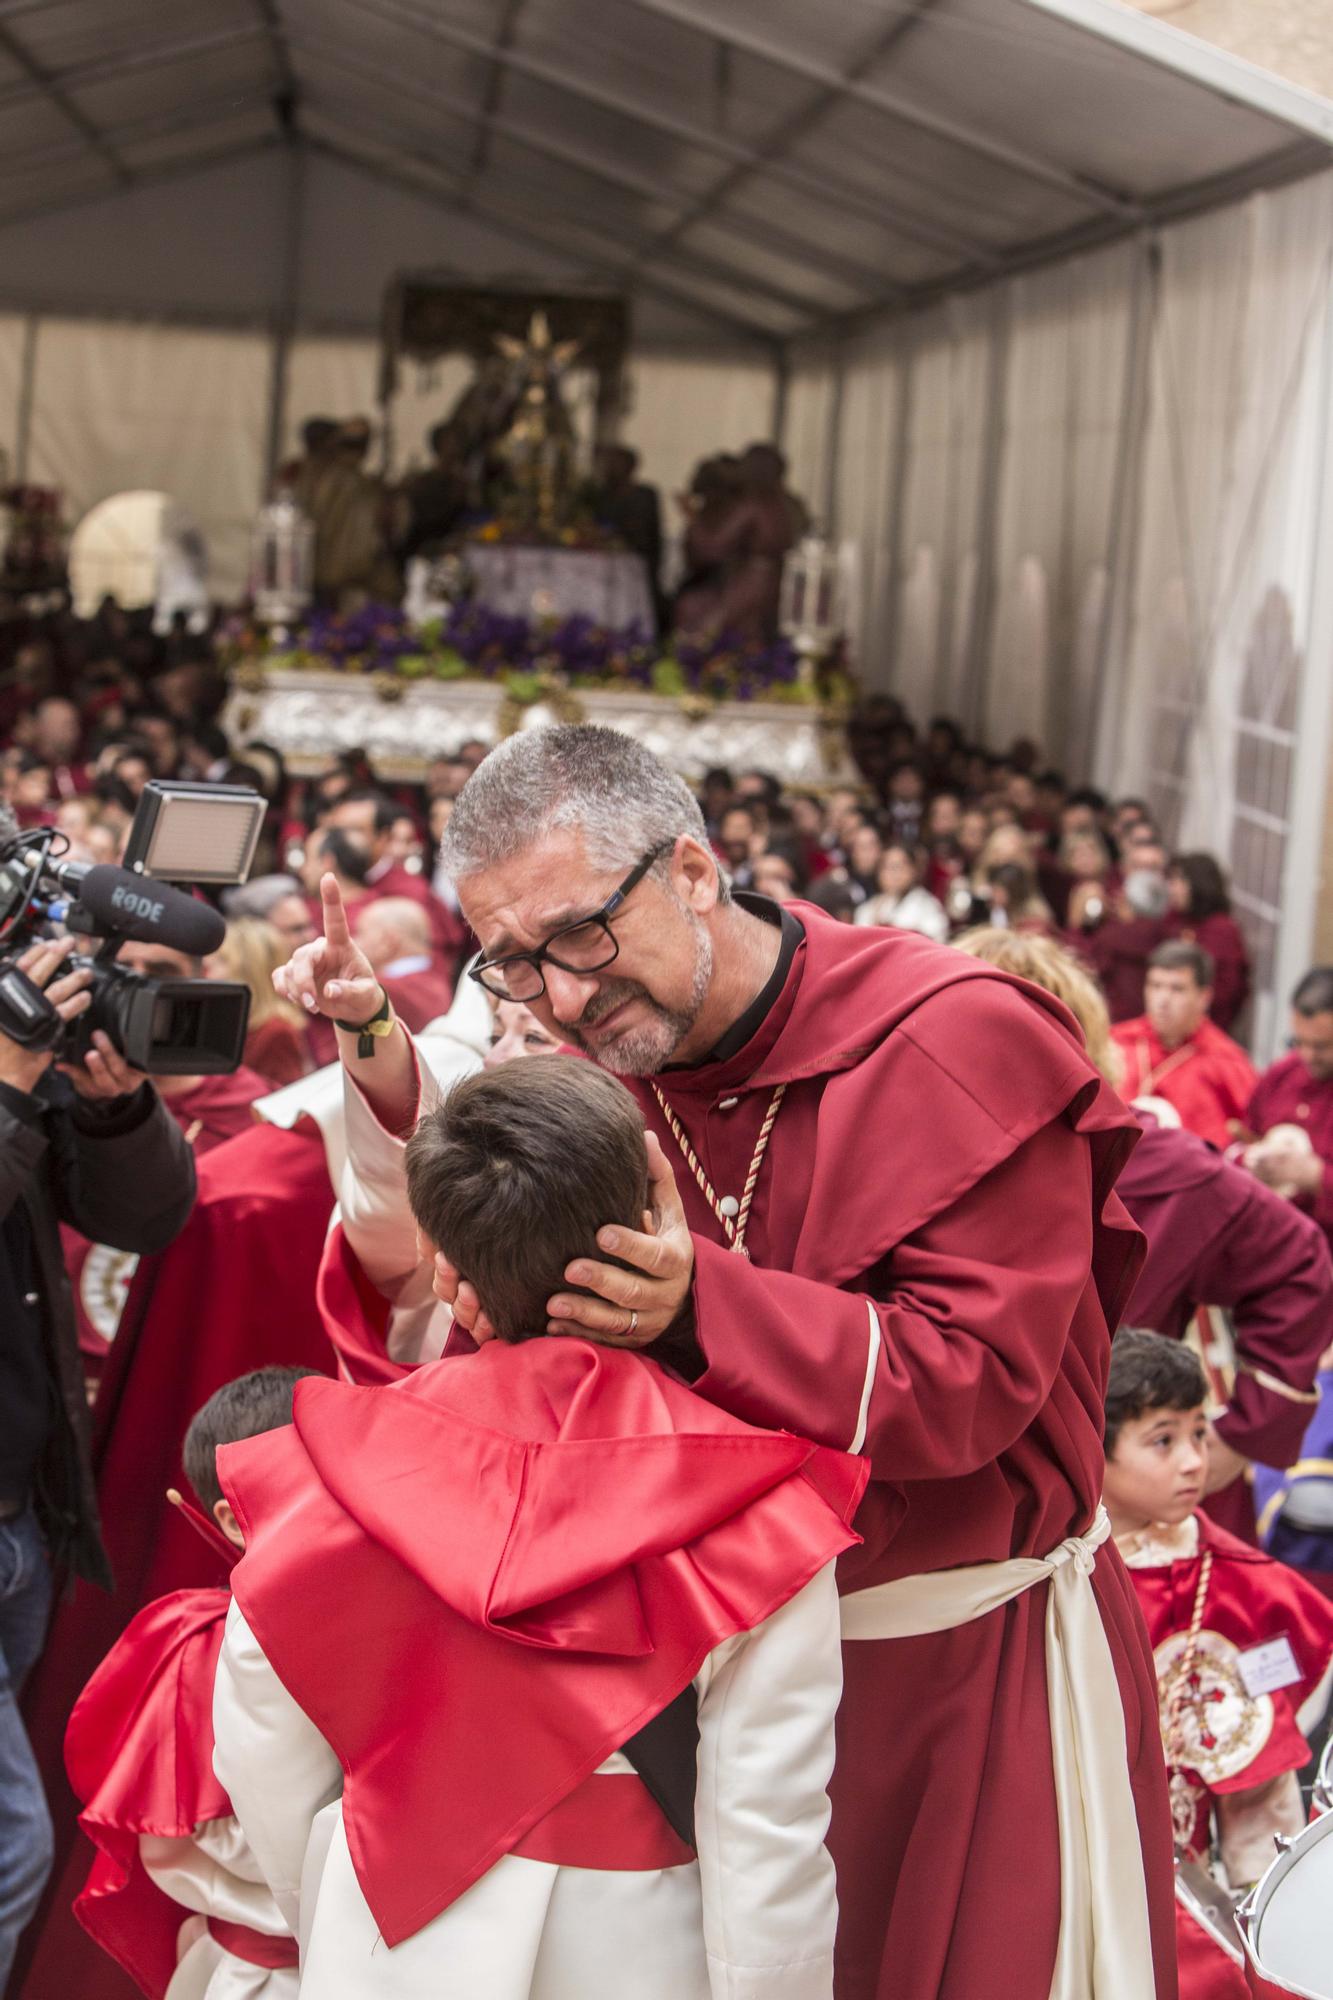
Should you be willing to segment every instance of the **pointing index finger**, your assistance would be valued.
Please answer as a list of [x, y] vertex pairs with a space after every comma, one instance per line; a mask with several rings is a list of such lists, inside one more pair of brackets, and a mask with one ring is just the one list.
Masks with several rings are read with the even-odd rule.
[[320, 883], [325, 937], [330, 946], [340, 950], [350, 946], [351, 940], [346, 914], [337, 880], [331, 873], [324, 873]]

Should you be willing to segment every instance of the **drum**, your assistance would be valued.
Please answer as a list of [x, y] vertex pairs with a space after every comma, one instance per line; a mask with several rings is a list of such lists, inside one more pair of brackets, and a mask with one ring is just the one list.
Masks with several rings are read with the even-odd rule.
[[1290, 1842], [1282, 1841], [1276, 1860], [1238, 1910], [1237, 1917], [1249, 1962], [1247, 1970], [1253, 1992], [1260, 1997], [1296, 1995], [1301, 2000], [1333, 2000], [1333, 1923], [1329, 1922], [1333, 1899], [1333, 1812], [1317, 1818]]

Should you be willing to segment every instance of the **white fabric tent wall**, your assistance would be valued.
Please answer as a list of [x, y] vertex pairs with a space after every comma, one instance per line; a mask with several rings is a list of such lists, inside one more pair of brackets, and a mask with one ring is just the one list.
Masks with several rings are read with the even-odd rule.
[[270, 343], [262, 335], [122, 323], [46, 320], [37, 327], [29, 445], [23, 470], [29, 480], [62, 488], [71, 519], [117, 491], [152, 487], [168, 493], [194, 517], [208, 542], [214, 574], [226, 587], [235, 588], [246, 574], [250, 528], [263, 482], [268, 399], [272, 374]]
[[797, 356], [788, 389], [786, 438], [798, 471], [831, 471], [836, 531], [861, 549], [858, 656], [866, 685], [898, 692], [919, 717], [944, 709], [996, 744], [1030, 733], [1075, 775], [1151, 796], [1172, 838], [1216, 852], [1228, 866], [1259, 964], [1255, 1046], [1266, 1051], [1276, 1034], [1277, 996], [1299, 971], [1311, 938], [1317, 837], [1330, 727], [1331, 604], [1320, 599], [1320, 556], [1333, 527], [1333, 174], [1324, 173], [1117, 247], [999, 283], [948, 305]]

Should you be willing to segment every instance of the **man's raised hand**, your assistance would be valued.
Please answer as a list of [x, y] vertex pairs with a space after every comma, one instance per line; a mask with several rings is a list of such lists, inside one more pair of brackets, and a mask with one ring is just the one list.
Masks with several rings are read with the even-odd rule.
[[337, 881], [331, 873], [321, 877], [324, 936], [298, 948], [289, 961], [273, 973], [274, 989], [284, 998], [312, 1013], [355, 1024], [370, 1020], [377, 1013], [383, 998], [380, 984], [369, 961], [352, 938]]

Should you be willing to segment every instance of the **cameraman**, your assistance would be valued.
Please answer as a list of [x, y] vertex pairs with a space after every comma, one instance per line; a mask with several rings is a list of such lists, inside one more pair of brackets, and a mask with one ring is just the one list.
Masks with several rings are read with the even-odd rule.
[[[100, 1032], [83, 1064], [54, 1063], [52, 1053], [26, 1049], [0, 1031], [0, 1994], [5, 1988], [20, 1933], [34, 1911], [51, 1864], [52, 1832], [41, 1781], [18, 1707], [18, 1690], [44, 1644], [54, 1568], [111, 1587], [110, 1571], [100, 1538], [90, 1461], [88, 1422], [72, 1299], [62, 1260], [59, 1221], [121, 1249], [147, 1254], [161, 1249], [180, 1231], [194, 1202], [195, 1180], [191, 1149], [143, 1075], [130, 1068]], [[16, 961], [68, 1022], [88, 1009], [90, 974], [63, 970], [75, 940], [36, 943]], [[15, 831], [8, 809], [0, 806], [0, 840]]]

